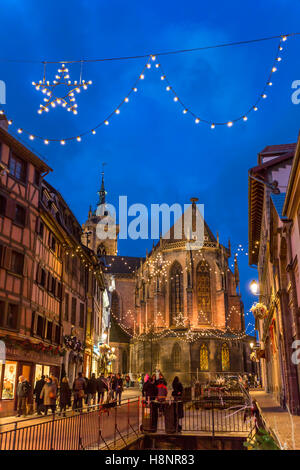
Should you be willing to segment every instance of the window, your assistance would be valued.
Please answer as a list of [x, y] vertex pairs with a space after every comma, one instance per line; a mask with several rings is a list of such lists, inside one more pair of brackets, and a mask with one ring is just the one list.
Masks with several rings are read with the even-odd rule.
[[26, 209], [22, 206], [18, 204], [16, 204], [15, 208], [15, 212], [14, 223], [15, 223], [24, 227], [25, 226], [26, 218]]
[[35, 169], [34, 178], [34, 184], [37, 186], [39, 186], [41, 174], [40, 173], [37, 169]]
[[56, 344], [60, 344], [61, 329], [59, 325], [56, 325], [55, 328], [55, 342]]
[[4, 376], [2, 392], [2, 399], [9, 399], [13, 400], [15, 395], [15, 390], [17, 374], [17, 362], [7, 361], [6, 362], [4, 369]]
[[5, 305], [6, 305], [4, 301], [0, 301], [0, 326], [4, 326], [5, 322]]
[[77, 305], [76, 298], [73, 297], [72, 300], [71, 317], [71, 321], [72, 325], [76, 325], [76, 309]]
[[6, 210], [6, 198], [2, 195], [0, 195], [0, 214], [1, 216], [5, 216]]
[[49, 321], [47, 321], [47, 329], [46, 338], [48, 341], [52, 341], [52, 337], [53, 323]]
[[19, 305], [15, 304], [8, 303], [7, 307], [7, 311], [6, 318], [4, 318], [4, 323], [3, 327], [9, 329], [16, 330], [18, 329], [19, 311]]
[[51, 232], [49, 232], [48, 245], [51, 250], [55, 252], [56, 250], [56, 240], [54, 236]]
[[65, 295], [65, 314], [64, 319], [67, 321], [69, 321], [69, 295], [67, 292]]
[[45, 269], [41, 269], [41, 282], [40, 282], [43, 287], [47, 286], [46, 285], [46, 273]]
[[196, 278], [196, 292], [197, 296], [198, 316], [198, 323], [211, 323], [211, 299], [210, 276], [210, 271], [208, 263], [205, 261], [200, 261], [197, 267]]
[[181, 362], [181, 349], [178, 343], [176, 343], [173, 348], [172, 360], [173, 364], [173, 369], [176, 370], [180, 370]]
[[36, 219], [36, 232], [42, 239], [43, 237], [44, 229], [44, 225], [40, 218], [38, 216]]
[[80, 303], [80, 315], [79, 326], [83, 328], [84, 326], [84, 304], [82, 303]]
[[12, 251], [11, 260], [11, 266], [10, 270], [14, 273], [19, 275], [23, 275], [24, 261], [24, 254], [18, 252]]
[[209, 369], [209, 358], [208, 349], [206, 345], [202, 344], [200, 348], [200, 370], [203, 371], [208, 371]]
[[77, 281], [77, 258], [74, 256], [72, 259], [72, 275]]
[[225, 342], [222, 346], [221, 356], [222, 364], [222, 371], [229, 371], [230, 369], [230, 362], [229, 349], [227, 344]]
[[183, 313], [183, 279], [182, 268], [180, 264], [176, 261], [173, 265], [170, 271], [170, 321], [171, 325], [175, 325], [175, 317], [177, 317], [179, 313]]
[[9, 174], [19, 180], [23, 182], [27, 181], [26, 180], [26, 162], [20, 159], [13, 154], [11, 152], [10, 156], [9, 167]]
[[37, 318], [36, 335], [42, 338], [44, 334], [44, 318], [42, 316], [38, 315]]

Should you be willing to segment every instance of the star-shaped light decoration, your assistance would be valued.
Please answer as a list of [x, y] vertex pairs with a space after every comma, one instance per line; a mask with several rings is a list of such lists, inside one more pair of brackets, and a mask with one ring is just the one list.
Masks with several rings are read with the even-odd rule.
[[189, 329], [186, 334], [186, 340], [189, 342], [193, 342], [194, 340], [194, 334], [191, 329]]
[[[81, 81], [70, 81], [69, 69], [63, 63], [57, 72], [57, 73], [52, 83], [44, 79], [39, 81], [38, 83], [32, 81], [32, 85], [38, 90], [40, 90], [46, 95], [44, 99], [44, 104], [41, 103], [37, 113], [42, 114], [42, 112], [48, 112], [51, 107], [56, 107], [56, 105], [61, 105], [71, 112], [77, 115], [77, 105], [75, 96], [75, 92], [80, 93], [82, 87], [85, 91], [92, 82], [92, 81], [79, 80]], [[67, 89], [64, 95], [60, 97], [56, 96], [57, 89], [61, 84]]]
[[187, 316], [186, 318], [180, 311], [174, 318], [176, 326], [177, 327], [184, 327], [187, 320]]

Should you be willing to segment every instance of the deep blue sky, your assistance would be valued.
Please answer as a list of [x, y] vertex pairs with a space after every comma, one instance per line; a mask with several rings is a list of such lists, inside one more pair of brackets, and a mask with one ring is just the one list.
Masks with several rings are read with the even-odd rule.
[[[81, 223], [85, 221], [89, 205], [96, 203], [102, 161], [106, 161], [106, 182], [109, 202], [116, 204], [119, 195], [127, 195], [130, 203], [188, 203], [191, 196], [197, 196], [205, 206], [205, 218], [214, 233], [219, 232], [221, 242], [227, 245], [228, 237], [236, 247], [240, 242], [247, 250], [248, 202], [247, 170], [256, 164], [258, 152], [267, 145], [295, 142], [299, 129], [300, 106], [291, 103], [291, 82], [300, 78], [299, 51], [300, 37], [286, 41], [279, 70], [274, 76], [273, 85], [258, 112], [252, 114], [247, 123], [211, 130], [203, 124], [195, 125], [192, 118], [184, 116], [161, 84], [156, 70], [151, 70], [141, 84], [140, 90], [111, 122], [110, 126], [101, 128], [96, 135], [87, 137], [80, 143], [72, 143], [63, 147], [57, 144], [46, 146], [35, 141], [29, 144], [40, 153], [55, 171], [47, 178], [62, 194]], [[167, 0], [163, 2], [75, 0], [71, 1], [1, 0], [1, 59], [40, 60], [59, 60], [143, 54], [148, 52], [188, 48], [299, 31], [300, 4], [293, 1], [281, 0], [248, 1], [178, 2]], [[255, 101], [265, 81], [276, 50], [277, 40], [256, 44], [164, 57], [161, 62], [179, 96], [198, 114], [209, 119], [227, 121], [242, 113]], [[84, 66], [84, 78], [93, 80], [93, 87], [78, 96], [79, 114], [73, 117], [62, 108], [40, 116], [36, 112], [42, 96], [30, 83], [42, 79], [42, 66], [35, 63], [0, 62], [0, 79], [7, 83], [7, 104], [4, 108], [17, 127], [27, 128], [34, 133], [60, 138], [91, 128], [113, 109], [129, 90], [145, 61], [137, 60], [91, 64]], [[256, 273], [247, 266], [247, 256], [240, 258], [241, 283], [246, 313], [254, 300], [247, 294], [249, 282]], [[142, 256], [153, 241], [123, 241], [119, 243], [120, 254]], [[69, 69], [73, 79], [78, 79], [79, 67], [75, 65]], [[48, 78], [52, 80], [57, 66], [48, 66]]]

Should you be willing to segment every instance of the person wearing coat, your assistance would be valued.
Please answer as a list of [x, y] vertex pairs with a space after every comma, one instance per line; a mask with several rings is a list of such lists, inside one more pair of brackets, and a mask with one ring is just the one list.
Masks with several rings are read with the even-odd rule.
[[74, 398], [73, 405], [73, 409], [77, 410], [81, 410], [79, 411], [82, 412], [83, 400], [85, 394], [86, 386], [86, 381], [83, 377], [81, 372], [79, 372], [77, 377], [74, 382], [73, 386]]
[[145, 381], [143, 386], [142, 393], [143, 397], [145, 397], [146, 401], [150, 400], [151, 401], [155, 400], [155, 399], [157, 395], [157, 388], [155, 383], [156, 379], [155, 373], [151, 378], [148, 375], [148, 379], [146, 382]]
[[42, 414], [43, 404], [43, 400], [40, 399], [40, 395], [42, 390], [45, 383], [45, 377], [46, 376], [42, 375], [40, 380], [37, 381], [35, 385], [34, 391], [35, 399], [37, 410], [37, 414], [40, 415]]
[[102, 404], [104, 400], [104, 392], [107, 391], [108, 391], [109, 387], [107, 382], [105, 378], [103, 373], [102, 372], [100, 376], [97, 380], [97, 385], [98, 399], [98, 403]]
[[51, 378], [47, 377], [46, 377], [44, 386], [43, 387], [40, 395], [40, 399], [44, 399], [43, 400], [45, 411], [45, 415], [49, 414], [48, 413], [48, 410], [51, 408], [53, 414], [56, 410], [56, 401], [57, 389], [56, 384], [52, 382]]
[[71, 406], [71, 388], [70, 388], [68, 379], [66, 376], [62, 378], [60, 388], [60, 395], [59, 399], [60, 411], [61, 415], [63, 412], [63, 416], [67, 415], [65, 414], [67, 407]]
[[[182, 384], [179, 379], [176, 375], [171, 386], [173, 387], [172, 396], [174, 397], [174, 401], [178, 401], [178, 404], [176, 404], [176, 418], [178, 423], [179, 423], [179, 419], [182, 419], [184, 415], [182, 398], [183, 394], [183, 388]], [[181, 426], [182, 425], [178, 424], [178, 429], [181, 430]]]
[[88, 406], [90, 406], [92, 401], [94, 406], [96, 403], [96, 395], [98, 387], [98, 383], [94, 372], [89, 380], [88, 378], [86, 391], [87, 395], [87, 402]]

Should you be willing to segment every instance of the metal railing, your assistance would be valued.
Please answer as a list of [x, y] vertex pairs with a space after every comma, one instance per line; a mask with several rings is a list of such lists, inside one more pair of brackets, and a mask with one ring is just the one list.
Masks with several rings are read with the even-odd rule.
[[65, 417], [57, 414], [46, 417], [17, 421], [4, 429], [0, 434], [0, 450], [54, 450], [113, 449], [125, 447], [131, 439], [141, 436], [141, 431], [144, 433], [153, 432], [170, 434], [184, 432], [214, 436], [228, 433], [246, 436], [252, 429], [253, 423], [245, 413], [243, 396], [226, 396], [221, 401], [219, 397], [202, 397], [196, 400], [182, 401], [167, 400], [163, 403], [155, 401], [151, 404], [139, 398], [125, 400], [119, 405], [114, 402], [109, 404], [92, 406], [80, 410], [67, 412]]
[[143, 432], [164, 432], [168, 433], [191, 432], [203, 433], [211, 435], [233, 433], [247, 435], [253, 427], [253, 423], [244, 408], [244, 401], [235, 401], [225, 400], [226, 401], [201, 399], [186, 402], [176, 401], [167, 401], [163, 403], [156, 401], [150, 403], [142, 402], [142, 426]]
[[74, 450], [110, 448], [115, 447], [121, 438], [125, 443], [131, 434], [138, 435], [139, 429], [139, 399], [129, 399], [119, 405], [115, 403], [100, 405], [96, 405], [85, 409], [77, 410], [67, 413], [65, 417], [60, 416], [55, 413], [50, 417], [44, 417], [37, 419], [37, 423], [33, 419], [16, 421], [11, 429], [0, 432], [0, 450]]

